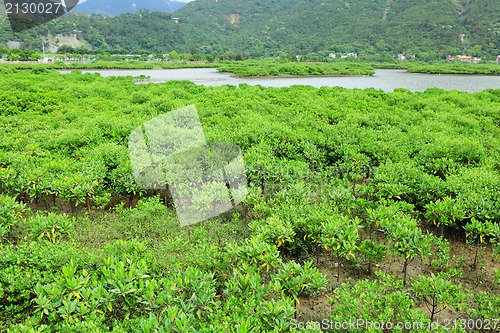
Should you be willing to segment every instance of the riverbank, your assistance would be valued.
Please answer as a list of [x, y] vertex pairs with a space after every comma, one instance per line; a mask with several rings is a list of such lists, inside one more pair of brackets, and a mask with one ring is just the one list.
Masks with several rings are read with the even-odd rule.
[[265, 61], [244, 61], [240, 62], [235, 62], [228, 64], [222, 64], [217, 68], [221, 72], [232, 73], [240, 77], [290, 77], [327, 76], [373, 75], [374, 71], [370, 67], [368, 63], [341, 62], [325, 63], [311, 63], [291, 62], [281, 63]]
[[500, 75], [500, 64], [483, 64], [461, 63], [442, 63], [438, 64], [413, 64], [407, 67], [407, 71], [411, 73], [439, 74], [450, 74], [473, 75]]
[[144, 70], [167, 69], [202, 68], [217, 68], [220, 73], [233, 73], [236, 77], [245, 78], [257, 77], [264, 78], [268, 77], [275, 78], [315, 77], [320, 76], [331, 77], [354, 76], [358, 75], [365, 76], [370, 76], [374, 74], [374, 69], [396, 69], [405, 70], [411, 73], [442, 74], [491, 75], [500, 75], [500, 64], [442, 63], [431, 64], [414, 62], [392, 62], [379, 63], [355, 61], [348, 61], [325, 63], [287, 62], [278, 62], [266, 60], [247, 60], [241, 61], [211, 63], [205, 62], [143, 62], [139, 61], [117, 62], [67, 62], [57, 61], [53, 63], [21, 62], [0, 62], [0, 67], [12, 70], [39, 70], [43, 69], [50, 70], [112, 70], [135, 69]]
[[375, 72], [371, 74], [350, 74], [346, 75], [330, 74], [320, 74], [316, 75], [312, 74], [304, 75], [293, 75], [289, 74], [275, 75], [238, 75], [231, 72], [224, 72], [218, 71], [224, 74], [229, 74], [234, 77], [238, 78], [247, 79], [257, 78], [266, 79], [282, 79], [291, 78], [289, 79], [300, 78], [329, 77], [359, 77], [374, 76]]
[[143, 62], [139, 61], [119, 62], [89, 62], [85, 63], [81, 62], [67, 62], [57, 61], [53, 63], [19, 62], [6, 62], [0, 63], [0, 66], [7, 68], [18, 70], [38, 69], [38, 68], [50, 70], [48, 69], [62, 70], [67, 69], [86, 70], [90, 70], [94, 69], [98, 70], [103, 69], [171, 69], [194, 68], [203, 68], [218, 67], [218, 63], [183, 62]]

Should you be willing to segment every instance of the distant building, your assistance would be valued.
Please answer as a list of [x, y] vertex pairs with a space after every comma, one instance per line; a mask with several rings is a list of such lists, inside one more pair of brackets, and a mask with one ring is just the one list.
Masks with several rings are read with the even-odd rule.
[[171, 19], [175, 21], [175, 23], [178, 23], [179, 19], [179, 18], [174, 17]]
[[497, 62], [499, 62], [500, 64], [500, 55], [498, 55], [497, 58]]
[[465, 62], [474, 63], [478, 63], [482, 59], [477, 57], [473, 58], [470, 56], [462, 55], [458, 55], [454, 56], [448, 55], [446, 58], [447, 61], [450, 62], [454, 60], [459, 60]]
[[470, 62], [472, 61], [472, 57], [470, 56], [460, 55], [458, 55], [453, 58], [455, 59], [466, 62]]
[[400, 54], [397, 56], [397, 59], [401, 61], [406, 60], [406, 57], [404, 55]]
[[337, 56], [333, 53], [330, 53], [329, 56], [330, 58], [335, 59], [336, 57]]
[[52, 62], [53, 58], [51, 57], [44, 57], [40, 59], [37, 61], [40, 63], [45, 63]]
[[358, 56], [358, 54], [353, 52], [350, 52], [352, 53], [348, 53], [347, 55], [341, 55], [340, 58], [343, 59], [347, 58], [348, 57], [352, 57], [357, 58]]
[[20, 49], [21, 47], [21, 43], [17, 41], [8, 41], [7, 43], [7, 47], [12, 50], [12, 49], [17, 48], [15, 49]]

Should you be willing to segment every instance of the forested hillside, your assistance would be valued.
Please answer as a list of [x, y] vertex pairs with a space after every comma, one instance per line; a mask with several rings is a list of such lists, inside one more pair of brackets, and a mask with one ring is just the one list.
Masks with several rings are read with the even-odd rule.
[[280, 52], [299, 54], [319, 52], [357, 52], [361, 55], [389, 55], [398, 54], [415, 55], [424, 60], [433, 60], [449, 54], [466, 54], [491, 59], [500, 54], [500, 2], [492, 0], [467, 1], [463, 0], [354, 0], [348, 1], [262, 0], [258, 1], [236, 0], [198, 0], [188, 4], [173, 14], [141, 10], [134, 13], [105, 18], [98, 15], [70, 15], [22, 34], [12, 34], [5, 18], [0, 21], [0, 41], [3, 45], [10, 40], [24, 41], [23, 48], [40, 48], [39, 35], [62, 33], [78, 34], [95, 49], [119, 48], [131, 51], [140, 49], [149, 52], [168, 52], [174, 49], [179, 52], [195, 52], [204, 53], [232, 51], [244, 52], [250, 56], [276, 55]]
[[9, 40], [22, 41], [23, 48], [41, 51], [41, 36], [64, 34], [78, 35], [79, 39], [85, 40], [94, 50], [123, 49], [130, 51], [137, 51], [162, 52], [166, 50], [171, 50], [172, 46], [184, 45], [182, 41], [184, 35], [182, 27], [176, 24], [171, 18], [171, 14], [167, 12], [151, 12], [144, 9], [134, 13], [128, 13], [117, 16], [104, 18], [99, 15], [71, 14], [28, 31], [16, 34], [11, 33], [6, 17], [2, 17], [0, 25], [0, 37], [3, 44]]
[[[221, 46], [244, 51], [255, 55], [272, 54], [279, 50], [286, 50], [296, 53], [303, 54], [325, 50], [340, 52], [357, 52], [361, 54], [400, 53], [416, 54], [420, 52], [433, 52], [455, 54], [482, 44], [483, 55], [490, 54], [495, 56], [499, 53], [500, 39], [500, 3], [496, 1], [482, 0], [465, 2], [448, 0], [441, 1], [431, 0], [418, 1], [414, 0], [359, 0], [343, 1], [265, 0], [257, 1], [235, 0], [200, 0], [191, 3], [176, 12], [176, 16], [182, 18], [191, 38], [188, 44]], [[460, 34], [465, 34], [462, 42]], [[482, 47], [476, 47], [477, 52]]]

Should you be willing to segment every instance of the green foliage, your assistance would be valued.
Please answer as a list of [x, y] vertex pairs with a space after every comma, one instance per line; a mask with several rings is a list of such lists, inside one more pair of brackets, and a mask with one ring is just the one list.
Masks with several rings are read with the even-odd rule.
[[[397, 91], [391, 93], [352, 91], [335, 88], [310, 89], [303, 86], [283, 89], [251, 87], [234, 88], [222, 87], [201, 87], [188, 83], [171, 82], [161, 85], [136, 87], [132, 82], [102, 78], [88, 74], [59, 75], [53, 72], [42, 80], [36, 75], [23, 72], [8, 75], [4, 80], [8, 90], [4, 96], [15, 96], [21, 105], [40, 104], [42, 110], [54, 103], [54, 110], [34, 123], [23, 107], [17, 107], [4, 118], [3, 147], [0, 175], [0, 186], [4, 192], [13, 195], [29, 195], [32, 200], [58, 204], [59, 199], [78, 208], [82, 205], [93, 208], [93, 200], [108, 192], [112, 197], [124, 196], [133, 201], [140, 191], [133, 180], [126, 147], [128, 133], [146, 120], [187, 103], [198, 103], [208, 139], [212, 141], [232, 141], [244, 149], [248, 178], [251, 182], [281, 184], [322, 175], [325, 180], [335, 175], [352, 180], [364, 178], [371, 169], [377, 197], [408, 201], [421, 207], [439, 197], [449, 196], [468, 200], [471, 207], [477, 206], [488, 216], [498, 208], [498, 200], [494, 195], [499, 178], [493, 164], [499, 153], [495, 148], [498, 139], [494, 136], [495, 96], [493, 91], [471, 95], [455, 92], [408, 93]], [[348, 184], [332, 190], [332, 199], [346, 211], [355, 197]], [[458, 140], [454, 133], [461, 133], [464, 123], [471, 125], [470, 138]], [[475, 138], [473, 129], [479, 129], [479, 122], [484, 122], [484, 139]], [[30, 90], [36, 91], [36, 99], [27, 92], [26, 82], [32, 82]], [[6, 99], [4, 111], [17, 105]], [[142, 103], [131, 108], [132, 99], [138, 97]], [[419, 130], [422, 125], [430, 129], [424, 133]], [[18, 152], [23, 147], [29, 155]], [[170, 96], [162, 99], [147, 96]], [[12, 112], [18, 120], [8, 118]], [[478, 162], [484, 165], [472, 169]], [[428, 164], [428, 157], [436, 160]], [[472, 191], [478, 195], [465, 195]], [[467, 159], [475, 161], [473, 166]]]
[[[211, 68], [219, 66], [217, 64], [199, 63], [185, 63], [187, 62], [177, 63], [166, 62], [158, 63], [148, 63], [141, 61], [118, 61], [114, 62], [102, 61], [96, 61], [83, 63], [81, 62], [72, 62], [66, 63], [58, 61], [52, 63], [45, 64], [21, 63], [7, 63], [1, 65], [0, 70], [6, 73], [12, 73], [16, 70], [30, 70], [34, 74], [48, 74], [56, 70], [69, 70], [73, 69], [72, 73], [82, 73], [76, 70], [98, 70], [121, 69], [142, 69], [146, 70], [151, 69], [167, 69], [190, 68], [204, 68], [209, 67]], [[125, 81], [146, 79], [146, 76], [142, 75], [137, 77], [128, 77], [124, 78], [118, 77], [112, 77], [109, 79], [118, 80], [125, 80]]]
[[344, 76], [345, 75], [370, 75], [374, 74], [368, 64], [360, 63], [297, 63], [293, 62], [289, 63], [285, 63], [257, 61], [251, 60], [252, 61], [234, 62], [220, 65], [217, 71], [224, 72], [230, 72], [242, 76], [274, 76], [287, 75], [296, 76], [319, 75]]
[[362, 263], [364, 262], [367, 266], [368, 274], [371, 274], [371, 269], [372, 265], [382, 261], [386, 254], [386, 249], [385, 245], [378, 244], [369, 239], [364, 239], [361, 243], [357, 249], [356, 248], [356, 252], [362, 256], [362, 260], [358, 260], [358, 262]]
[[417, 73], [440, 74], [467, 74], [474, 75], [472, 74], [496, 75], [500, 75], [500, 66], [493, 64], [480, 64], [462, 63], [458, 63], [454, 62], [449, 64], [441, 64], [412, 65], [408, 66], [408, 72]]
[[28, 224], [31, 229], [32, 237], [36, 239], [42, 239], [50, 241], [54, 243], [61, 238], [65, 236], [69, 236], [72, 228], [73, 228], [75, 221], [74, 216], [72, 219], [65, 215], [58, 215], [53, 213], [43, 214], [38, 213], [33, 217], [28, 218]]
[[[353, 265], [381, 262], [380, 269], [387, 270], [384, 255], [398, 257], [404, 271], [417, 258], [433, 265], [416, 267], [410, 278], [429, 270], [435, 273], [452, 271], [461, 284], [467, 283], [476, 288], [467, 292], [477, 316], [493, 316], [495, 301], [489, 295], [486, 306], [480, 305], [477, 289], [488, 285], [494, 295], [496, 285], [483, 277], [493, 273], [468, 272], [455, 258], [457, 244], [426, 235], [417, 223], [446, 217], [440, 222], [468, 228], [463, 239], [499, 241], [498, 221], [500, 178], [498, 124], [498, 91], [493, 89], [473, 94], [432, 89], [420, 94], [398, 89], [393, 92], [298, 86], [280, 89], [249, 85], [206, 87], [183, 81], [138, 86], [130, 79], [105, 78], [89, 74], [36, 74], [24, 70], [0, 75], [2, 88], [0, 124], [0, 208], [2, 225], [9, 225], [10, 242], [0, 243], [0, 330], [25, 331], [100, 332], [158, 331], [165, 330], [215, 332], [229, 331], [281, 332], [290, 330], [296, 309], [293, 298], [315, 303], [323, 285], [334, 303], [332, 317], [429, 322], [414, 306], [413, 294], [400, 281], [387, 277], [334, 288], [335, 279], [323, 277], [324, 264], [314, 268], [311, 260], [320, 258], [326, 248], [345, 269], [345, 281], [351, 281]], [[249, 195], [231, 211], [195, 226], [180, 228], [172, 205], [171, 190], [141, 189], [135, 182], [127, 150], [128, 133], [148, 120], [182, 106], [196, 103], [208, 142], [231, 142], [241, 147], [248, 177]], [[217, 200], [197, 200], [195, 204], [212, 206]], [[28, 204], [37, 213], [26, 216]]]
[[[419, 310], [413, 309], [416, 302], [406, 291], [402, 286], [402, 281], [381, 272], [376, 272], [377, 280], [361, 280], [353, 285], [344, 282], [339, 288], [335, 289], [333, 293], [330, 297], [330, 303], [335, 310], [330, 316], [330, 320], [334, 322], [350, 322], [358, 320], [363, 320], [363, 322], [377, 323], [388, 322], [392, 323], [392, 327], [396, 327], [398, 322], [422, 323], [422, 327], [427, 327], [429, 321], [423, 313]], [[378, 330], [369, 324], [369, 331], [364, 324], [349, 329], [353, 332], [374, 332]]]
[[430, 277], [421, 276], [414, 282], [413, 287], [417, 295], [421, 295], [431, 315], [430, 318], [431, 323], [434, 319], [434, 316], [440, 312], [445, 308], [449, 308], [450, 307], [455, 310], [464, 308], [466, 304], [467, 295], [461, 291], [461, 286], [457, 285], [454, 285], [447, 274], [434, 275], [432, 272]]
[[[347, 216], [342, 217], [340, 216], [335, 216], [322, 224], [321, 231], [320, 241], [324, 248], [333, 252], [338, 259], [343, 258], [354, 258], [354, 253], [357, 248], [356, 244], [359, 238], [359, 232], [362, 228], [358, 218], [351, 219]], [[337, 282], [340, 283], [340, 261], [337, 264], [338, 269]]]
[[252, 238], [244, 240], [240, 246], [233, 244], [229, 245], [229, 249], [243, 262], [252, 265], [258, 265], [261, 267], [267, 267], [267, 271], [271, 267], [275, 266], [280, 262], [279, 253], [277, 246], [268, 243], [264, 241], [258, 237], [252, 237]]
[[238, 268], [234, 268], [228, 279], [225, 283], [224, 295], [227, 299], [222, 309], [219, 310], [214, 317], [216, 325], [212, 329], [220, 330], [222, 329], [231, 330], [231, 326], [241, 332], [263, 329], [270, 331], [274, 329], [278, 331], [288, 329], [290, 324], [289, 319], [292, 314], [296, 311], [288, 298], [281, 298], [278, 300], [273, 299], [273, 291], [276, 287], [271, 284], [266, 284], [261, 277], [258, 268], [244, 264]]
[[410, 263], [417, 258], [423, 258], [430, 252], [432, 240], [430, 234], [424, 234], [422, 230], [417, 227], [416, 221], [407, 215], [403, 215], [404, 219], [394, 222], [390, 222], [384, 227], [391, 240], [391, 247], [394, 256], [400, 256], [403, 260], [403, 285], [406, 285], [407, 269]]
[[[78, 272], [77, 267], [72, 261], [61, 269], [61, 273], [54, 283], [45, 285], [38, 283], [34, 289], [36, 296], [34, 300], [35, 307], [42, 318], [54, 324], [65, 322], [73, 322], [101, 314], [127, 319], [139, 311], [151, 312], [158, 311], [161, 325], [181, 325], [177, 328], [182, 331], [195, 330], [195, 318], [202, 319], [203, 315], [214, 305], [215, 292], [213, 274], [202, 272], [196, 268], [190, 267], [185, 270], [176, 269], [170, 277], [159, 280], [153, 279], [148, 274], [149, 266], [144, 258], [145, 247], [141, 243], [117, 241], [115, 245], [107, 249], [109, 256], [105, 259], [104, 264], [99, 270], [91, 273], [84, 269]], [[147, 327], [148, 323], [141, 320], [141, 327]], [[153, 320], [153, 324], [159, 324]]]
[[13, 198], [3, 194], [0, 194], [0, 240], [7, 238], [13, 226], [14, 226], [22, 221], [23, 215], [27, 209], [25, 203], [19, 203]]
[[432, 221], [434, 225], [441, 228], [441, 237], [443, 234], [444, 226], [455, 226], [455, 223], [460, 221], [467, 217], [466, 206], [463, 202], [457, 200], [450, 197], [445, 197], [441, 200], [438, 200], [431, 202], [425, 206], [426, 211], [425, 216], [428, 220]]
[[250, 228], [259, 234], [259, 238], [268, 243], [273, 243], [280, 247], [284, 244], [293, 242], [295, 235], [294, 229], [291, 223], [282, 221], [279, 217], [275, 216], [271, 216], [266, 219], [265, 224], [256, 221], [249, 225]]
[[275, 282], [277, 291], [292, 297], [297, 303], [300, 303], [299, 297], [305, 295], [309, 295], [320, 290], [325, 288], [328, 282], [327, 278], [314, 267], [312, 261], [308, 261], [301, 265], [293, 261], [283, 264], [281, 269], [278, 270], [277, 274], [272, 276], [273, 283]]
[[486, 236], [494, 235], [498, 225], [493, 224], [492, 221], [478, 221], [473, 217], [470, 222], [465, 225], [464, 228], [466, 233], [467, 243], [476, 243], [476, 248], [474, 262], [472, 266], [474, 268], [476, 268], [479, 245], [483, 243], [484, 239], [482, 239]]
[[33, 303], [31, 302], [34, 288], [38, 283], [45, 284], [53, 282], [56, 276], [55, 272], [68, 263], [72, 258], [80, 264], [87, 267], [92, 261], [90, 257], [84, 253], [64, 243], [38, 242], [30, 242], [21, 244], [15, 248], [11, 246], [0, 246], [0, 281], [2, 297], [2, 301], [0, 307], [2, 315], [0, 317], [3, 322], [12, 323], [33, 314]]
[[483, 243], [483, 238], [488, 235], [492, 235], [494, 233], [496, 226], [490, 221], [486, 221], [482, 222], [472, 218], [470, 222], [465, 225], [464, 227], [466, 234], [466, 238], [472, 243], [474, 242]]
[[467, 315], [473, 318], [482, 318], [492, 320], [497, 319], [500, 314], [500, 296], [489, 291], [483, 291], [476, 293], [472, 296], [476, 306], [467, 308]]
[[500, 176], [497, 171], [494, 171], [489, 161], [486, 165], [468, 168], [464, 168], [455, 176], [449, 178], [449, 188], [460, 198], [465, 202], [469, 216], [473, 216], [481, 220], [488, 219], [494, 219], [498, 221], [499, 217], [498, 213], [500, 206], [499, 198], [497, 194], [500, 190]]
[[374, 225], [382, 229], [396, 222], [404, 221], [412, 226], [415, 225], [415, 221], [411, 219], [410, 213], [414, 212], [414, 205], [408, 203], [404, 201], [394, 201], [382, 199], [378, 202], [378, 206], [374, 208], [368, 208], [367, 211], [368, 219], [367, 217], [367, 222], [369, 226]]
[[451, 268], [452, 264], [455, 260], [455, 256], [450, 256], [450, 243], [447, 239], [442, 237], [440, 238], [434, 237], [433, 239], [434, 243], [431, 249], [430, 257], [430, 265], [434, 267], [440, 271], [447, 271]]

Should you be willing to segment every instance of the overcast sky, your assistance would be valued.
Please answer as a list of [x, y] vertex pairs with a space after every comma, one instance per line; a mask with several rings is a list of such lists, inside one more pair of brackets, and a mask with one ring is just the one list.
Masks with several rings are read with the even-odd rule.
[[[173, 0], [175, 1], [189, 3], [187, 2], [195, 1], [193, 0]], [[79, 3], [83, 3], [84, 2], [88, 0], [80, 0]], [[139, 1], [141, 0], [136, 0]]]

